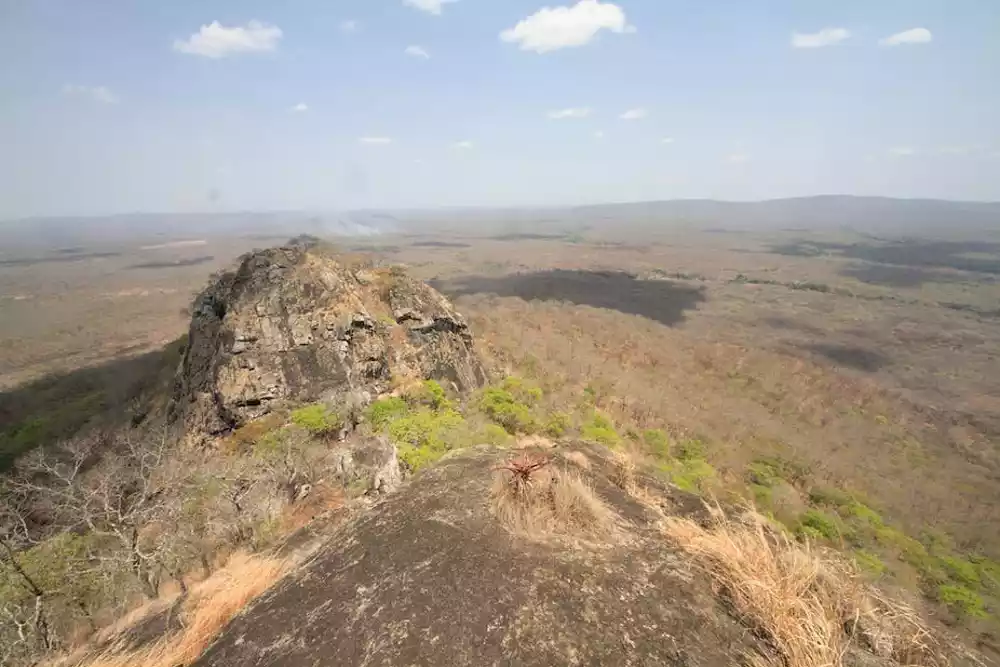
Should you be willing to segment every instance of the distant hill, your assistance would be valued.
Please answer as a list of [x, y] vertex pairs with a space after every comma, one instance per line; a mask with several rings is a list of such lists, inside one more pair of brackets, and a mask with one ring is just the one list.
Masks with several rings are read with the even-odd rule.
[[1000, 202], [963, 202], [928, 199], [904, 199], [828, 195], [822, 196], [770, 200], [756, 202], [728, 202], [713, 200], [677, 200], [585, 206], [573, 209], [574, 215], [585, 218], [627, 218], [633, 221], [641, 219], [686, 221], [729, 228], [752, 228], [756, 227], [802, 229], [846, 227], [860, 231], [879, 232], [932, 231], [936, 229], [1000, 229]]

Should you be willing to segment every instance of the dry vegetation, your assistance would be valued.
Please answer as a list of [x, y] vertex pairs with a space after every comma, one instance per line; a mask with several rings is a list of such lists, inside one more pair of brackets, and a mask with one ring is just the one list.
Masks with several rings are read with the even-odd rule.
[[496, 475], [492, 491], [493, 510], [501, 524], [517, 534], [537, 539], [553, 535], [571, 535], [593, 537], [606, 537], [613, 529], [613, 513], [579, 474], [555, 467], [548, 458], [537, 455], [523, 454], [509, 462]]
[[714, 523], [706, 528], [686, 518], [668, 517], [663, 520], [664, 535], [692, 556], [696, 565], [711, 576], [747, 625], [766, 640], [772, 652], [768, 655], [750, 657], [750, 664], [793, 667], [840, 667], [852, 644], [902, 665], [950, 665], [949, 647], [942, 643], [914, 610], [889, 599], [863, 581], [858, 572], [838, 555], [797, 540], [771, 528], [766, 519], [753, 511], [736, 518], [728, 517], [716, 506]]
[[[402, 261], [456, 300], [498, 370], [526, 379], [496, 387], [460, 407], [439, 398], [378, 403], [386, 416], [377, 429], [396, 444], [406, 466], [413, 472], [473, 440], [506, 446], [527, 433], [599, 443], [618, 451], [614, 484], [641, 498], [637, 477], [651, 473], [690, 491], [752, 501], [787, 533], [760, 522], [721, 518], [708, 529], [676, 518], [664, 527], [717, 580], [752, 626], [771, 640], [771, 661], [789, 666], [838, 665], [850, 646], [862, 644], [903, 664], [935, 664], [944, 658], [911, 612], [878, 596], [868, 582], [921, 592], [933, 611], [986, 651], [997, 650], [1000, 607], [1000, 320], [1000, 280], [958, 251], [912, 240], [910, 257], [887, 256], [872, 239], [801, 232], [745, 233], [624, 226], [594, 230], [548, 238], [536, 234], [378, 239], [368, 244], [373, 252]], [[95, 467], [77, 430], [144, 423], [138, 396], [152, 396], [171, 379], [177, 349], [123, 359], [178, 338], [187, 326], [182, 310], [210, 272], [256, 242], [222, 243], [94, 255], [75, 262], [0, 265], [0, 387], [0, 468], [17, 453], [62, 440], [64, 445], [24, 460], [19, 473], [4, 479], [5, 518], [18, 529], [0, 535], [0, 594], [8, 595], [2, 638], [26, 631], [29, 657], [68, 648], [169, 588], [187, 588], [185, 628], [200, 624], [195, 581], [213, 573], [219, 554], [260, 549], [344, 499], [319, 483], [329, 449], [279, 420], [233, 434], [217, 457], [179, 456], [170, 468], [146, 465], [158, 440], [118, 444], [116, 454]], [[565, 465], [546, 464], [523, 485], [514, 470], [499, 471], [492, 500], [504, 524], [519, 534], [599, 536], [613, 530], [614, 518], [584, 481], [588, 459], [569, 453]], [[181, 665], [207, 635], [160, 645], [162, 659]], [[159, 664], [160, 657], [117, 652], [101, 664]], [[304, 486], [312, 485], [315, 511], [293, 501]], [[108, 498], [123, 500], [121, 517], [101, 514]], [[128, 470], [132, 486], [111, 483], [114, 470]], [[860, 568], [829, 557], [835, 547]]]
[[[173, 667], [190, 664], [197, 658], [233, 617], [249, 603], [276, 583], [291, 567], [291, 561], [258, 555], [235, 554], [223, 568], [192, 588], [178, 611], [181, 630], [157, 639], [149, 645], [134, 649], [127, 648], [129, 627], [118, 627], [119, 637], [107, 641], [110, 646], [96, 655], [72, 656], [50, 663], [51, 667]], [[137, 623], [142, 617], [134, 614], [130, 621]]]

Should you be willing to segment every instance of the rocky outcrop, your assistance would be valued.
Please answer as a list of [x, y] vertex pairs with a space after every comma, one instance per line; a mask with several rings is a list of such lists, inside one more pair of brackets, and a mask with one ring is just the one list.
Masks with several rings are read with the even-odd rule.
[[192, 436], [223, 433], [288, 402], [325, 401], [340, 405], [362, 403], [389, 389], [392, 382], [434, 378], [461, 391], [480, 385], [486, 378], [466, 322], [436, 290], [396, 269], [377, 269], [366, 263], [342, 261], [316, 245], [300, 244], [265, 250], [243, 256], [235, 269], [219, 276], [195, 299], [188, 344], [175, 385], [171, 414]]
[[[311, 667], [316, 665], [361, 666], [471, 666], [633, 665], [728, 667], [757, 646], [755, 637], [720, 608], [708, 578], [695, 576], [690, 563], [666, 542], [657, 527], [658, 516], [609, 482], [614, 467], [597, 448], [583, 449], [591, 462], [586, 481], [615, 515], [616, 527], [604, 538], [532, 541], [504, 530], [491, 510], [490, 488], [497, 469], [511, 454], [485, 446], [467, 449], [426, 470], [367, 511], [341, 525], [310, 560], [237, 617], [195, 665], [199, 667]], [[702, 511], [700, 500], [665, 488], [657, 488], [671, 508]]]

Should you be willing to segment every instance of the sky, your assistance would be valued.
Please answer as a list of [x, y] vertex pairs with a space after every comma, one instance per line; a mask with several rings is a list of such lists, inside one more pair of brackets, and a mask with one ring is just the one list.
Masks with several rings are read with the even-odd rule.
[[681, 198], [748, 200], [826, 193], [1000, 201], [1000, 3], [995, 0], [333, 0], [87, 0], [0, 0], [0, 219], [34, 216], [162, 212], [562, 205]]

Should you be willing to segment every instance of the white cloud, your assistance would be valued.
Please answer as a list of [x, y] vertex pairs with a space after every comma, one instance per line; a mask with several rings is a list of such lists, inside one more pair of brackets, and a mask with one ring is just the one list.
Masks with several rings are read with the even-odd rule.
[[661, 138], [661, 143], [664, 144], [671, 144], [675, 142], [674, 138], [670, 137], [666, 137], [662, 139]]
[[791, 45], [795, 48], [818, 48], [835, 45], [849, 38], [851, 33], [843, 28], [825, 28], [815, 33], [793, 33], [791, 40]]
[[305, 112], [309, 110], [308, 104], [301, 102], [291, 107], [291, 111], [296, 112]]
[[576, 108], [569, 108], [550, 111], [547, 115], [549, 119], [558, 120], [568, 119], [585, 118], [589, 116], [591, 112], [591, 109], [586, 107], [580, 107]]
[[405, 50], [405, 54], [412, 57], [426, 59], [430, 59], [430, 55], [427, 50], [420, 46], [416, 45], [410, 45]]
[[620, 119], [629, 121], [642, 119], [648, 116], [648, 110], [644, 108], [634, 108], [626, 111], [619, 116]]
[[917, 151], [914, 147], [908, 146], [896, 146], [888, 149], [888, 155], [895, 157], [908, 157], [916, 155]]
[[348, 33], [352, 33], [357, 32], [360, 28], [360, 24], [357, 20], [350, 19], [342, 21], [339, 25], [340, 32]]
[[727, 156], [726, 159], [727, 162], [733, 164], [739, 164], [749, 162], [751, 159], [751, 155], [744, 153], [735, 153]]
[[283, 35], [282, 30], [276, 26], [268, 25], [256, 20], [252, 20], [244, 26], [225, 27], [217, 21], [203, 26], [186, 40], [174, 40], [173, 47], [175, 51], [216, 59], [238, 54], [267, 52], [274, 51]]
[[444, 4], [455, 2], [459, 0], [403, 0], [403, 4], [428, 13], [436, 15], [441, 15]]
[[600, 140], [604, 139], [605, 135], [604, 131], [599, 130], [594, 133], [595, 140], [596, 139]]
[[73, 96], [85, 97], [102, 104], [116, 104], [120, 101], [120, 97], [105, 86], [91, 86], [75, 84], [66, 84], [62, 90], [63, 94]]
[[368, 137], [361, 137], [358, 139], [359, 143], [370, 145], [387, 145], [392, 143], [392, 139], [390, 137], [370, 136]]
[[466, 140], [462, 140], [464, 141], [459, 141], [453, 144], [453, 148], [465, 150], [471, 150], [474, 146], [473, 142]]
[[573, 6], [545, 7], [521, 21], [514, 27], [504, 31], [499, 35], [502, 41], [510, 43], [518, 43], [522, 50], [544, 53], [564, 48], [582, 46], [590, 42], [600, 30], [606, 29], [616, 33], [634, 32], [634, 27], [627, 24], [625, 13], [618, 5], [611, 3], [603, 3], [598, 0], [581, 0]]
[[928, 29], [922, 28], [915, 28], [899, 32], [879, 40], [879, 44], [885, 46], [896, 46], [908, 44], [921, 44], [931, 42], [933, 38], [932, 34]]

